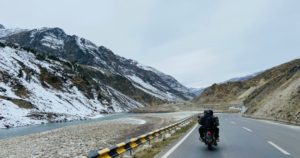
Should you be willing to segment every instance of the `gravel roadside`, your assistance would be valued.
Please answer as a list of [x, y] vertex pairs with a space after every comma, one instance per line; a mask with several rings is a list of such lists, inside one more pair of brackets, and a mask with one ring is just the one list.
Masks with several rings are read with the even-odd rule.
[[91, 149], [99, 149], [111, 146], [124, 141], [132, 137], [134, 137], [144, 133], [167, 125], [176, 122], [186, 116], [188, 114], [152, 114], [142, 115], [143, 114], [124, 119], [120, 119], [98, 122], [76, 125], [57, 129], [39, 133], [32, 134], [24, 136], [0, 140], [0, 157], [7, 157], [11, 158], [20, 157], [31, 157], [35, 158], [46, 157], [72, 157], [81, 156], [88, 153]]

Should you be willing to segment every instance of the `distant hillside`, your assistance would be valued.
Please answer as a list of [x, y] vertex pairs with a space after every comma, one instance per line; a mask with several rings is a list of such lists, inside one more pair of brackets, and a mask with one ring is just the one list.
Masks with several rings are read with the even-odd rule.
[[204, 90], [202, 94], [194, 99], [193, 102], [204, 106], [219, 107], [229, 108], [227, 107], [234, 104], [243, 104], [248, 108], [245, 114], [252, 116], [261, 117], [271, 119], [293, 121], [300, 122], [300, 58], [287, 63], [277, 66], [263, 72], [252, 78], [240, 81], [236, 81], [219, 84], [215, 84]]
[[190, 92], [196, 95], [197, 96], [199, 96], [204, 90], [204, 88], [189, 88]]
[[238, 77], [232, 78], [222, 83], [229, 82], [233, 82], [242, 81], [251, 80], [249, 79], [253, 78], [259, 74], [263, 72], [262, 70], [262, 72], [258, 72], [253, 74], [241, 77]]

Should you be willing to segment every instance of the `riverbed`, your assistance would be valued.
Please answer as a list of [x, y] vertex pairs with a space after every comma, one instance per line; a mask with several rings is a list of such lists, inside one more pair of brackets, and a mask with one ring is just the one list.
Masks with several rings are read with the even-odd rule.
[[55, 129], [69, 126], [74, 125], [83, 124], [87, 123], [98, 122], [107, 120], [111, 120], [123, 118], [131, 116], [135, 114], [127, 113], [118, 113], [116, 114], [110, 114], [104, 115], [100, 117], [94, 119], [82, 120], [78, 120], [66, 122], [56, 123], [49, 123], [45, 124], [35, 125], [20, 127], [13, 128], [3, 129], [0, 128], [0, 140], [18, 136], [22, 136], [34, 133], [42, 132]]
[[[141, 114], [128, 114], [130, 113], [117, 114], [91, 120], [81, 121], [77, 122], [49, 124], [25, 127], [13, 129], [8, 129], [6, 133], [9, 137], [6, 137], [0, 141], [0, 157], [68, 157], [72, 157], [85, 155], [91, 150], [99, 149], [112, 146], [116, 144], [145, 133], [165, 126], [178, 121], [184, 118], [195, 114], [195, 112], [175, 112], [177, 113]], [[16, 131], [15, 134], [7, 134], [11, 131]]]

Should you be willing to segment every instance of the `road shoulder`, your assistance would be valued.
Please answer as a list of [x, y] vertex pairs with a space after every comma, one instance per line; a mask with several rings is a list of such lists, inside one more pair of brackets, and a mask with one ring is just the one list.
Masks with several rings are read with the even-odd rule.
[[[196, 130], [197, 128], [194, 128], [195, 125], [193, 126], [184, 134], [178, 139], [165, 147], [165, 148], [162, 149], [161, 152], [160, 152], [153, 158], [160, 158], [162, 157], [176, 145], [183, 139], [192, 131]], [[198, 125], [196, 126], [198, 127]]]

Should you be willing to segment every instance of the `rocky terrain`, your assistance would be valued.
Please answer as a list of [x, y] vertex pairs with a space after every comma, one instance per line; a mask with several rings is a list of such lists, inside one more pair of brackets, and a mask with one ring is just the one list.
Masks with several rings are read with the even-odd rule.
[[73, 35], [69, 35], [59, 28], [43, 28], [30, 30], [22, 29], [7, 29], [1, 25], [0, 30], [0, 128], [5, 128], [44, 123], [56, 121], [64, 121], [76, 119], [83, 119], [106, 113], [128, 111], [135, 108], [160, 104], [187, 100], [191, 99], [194, 95], [192, 91], [179, 83], [176, 79], [157, 70], [151, 67], [143, 65], [133, 60], [118, 56], [108, 49], [103, 46], [98, 46], [86, 39]]
[[277, 66], [262, 72], [245, 80], [239, 81], [231, 81], [219, 84], [215, 84], [209, 87], [198, 97], [193, 100], [194, 103], [207, 107], [216, 108], [227, 108], [234, 105], [244, 105], [248, 109], [245, 111], [245, 115], [253, 117], [263, 118], [275, 120], [280, 120], [293, 123], [300, 123], [300, 90], [299, 92], [300, 84], [300, 58], [287, 63]]
[[178, 121], [194, 113], [171, 113], [169, 114], [155, 114], [139, 115], [132, 117], [121, 119], [77, 125], [67, 127], [49, 131], [18, 137], [0, 140], [0, 157], [30, 157], [34, 158], [51, 157], [59, 158], [64, 157], [66, 158], [86, 155], [91, 149], [100, 149], [112, 146], [116, 144], [124, 141], [130, 138], [138, 136], [145, 133], [145, 132], [154, 130]]

